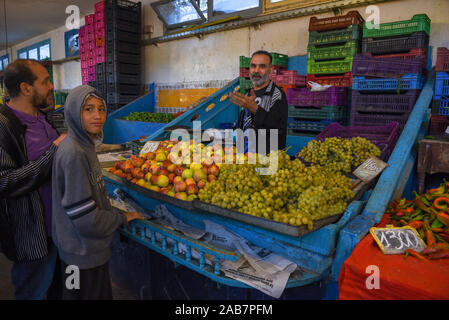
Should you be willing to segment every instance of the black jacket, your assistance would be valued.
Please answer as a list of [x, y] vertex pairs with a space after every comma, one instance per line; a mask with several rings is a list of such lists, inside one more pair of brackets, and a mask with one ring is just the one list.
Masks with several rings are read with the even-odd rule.
[[28, 161], [25, 138], [26, 127], [21, 122], [7, 106], [3, 105], [0, 108], [0, 243], [2, 251], [12, 261], [26, 261], [39, 259], [48, 255], [48, 243], [43, 204], [38, 190], [51, 176], [52, 161], [57, 148], [54, 143], [41, 157], [34, 161]]
[[[263, 94], [261, 105], [253, 116], [252, 128], [256, 129], [266, 129], [266, 141], [267, 151], [275, 148], [270, 147], [270, 138], [269, 129], [278, 129], [278, 150], [285, 149], [286, 145], [288, 110], [288, 105], [286, 95], [280, 88], [271, 81], [269, 85], [266, 88], [264, 96]], [[239, 113], [238, 128], [243, 129], [243, 124], [245, 112], [245, 108]], [[258, 154], [263, 150], [257, 150]]]

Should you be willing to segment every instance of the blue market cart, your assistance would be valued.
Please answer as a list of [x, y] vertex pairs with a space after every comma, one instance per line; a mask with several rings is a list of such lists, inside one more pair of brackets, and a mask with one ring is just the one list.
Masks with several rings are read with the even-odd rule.
[[[253, 244], [278, 254], [296, 263], [299, 268], [291, 275], [281, 299], [336, 299], [338, 295], [336, 283], [341, 265], [351, 253], [355, 246], [367, 233], [370, 227], [379, 222], [390, 201], [402, 195], [410, 194], [416, 183], [412, 171], [416, 156], [414, 145], [427, 129], [429, 114], [428, 109], [433, 95], [434, 77], [430, 75], [388, 162], [389, 166], [381, 175], [373, 189], [363, 192], [358, 199], [351, 202], [344, 213], [337, 220], [303, 236], [297, 236], [267, 228], [262, 224], [250, 223], [210, 211], [195, 202], [186, 202], [138, 187], [104, 171], [105, 180], [109, 193], [118, 188], [125, 191], [142, 207], [151, 212], [159, 204], [165, 205], [170, 212], [187, 224], [204, 230], [204, 220], [212, 221], [243, 237]], [[239, 254], [217, 248], [205, 243], [188, 237], [170, 229], [153, 223], [149, 220], [133, 222], [130, 226], [121, 230], [114, 240], [111, 267], [113, 281], [129, 290], [135, 298], [160, 299], [265, 299], [271, 298], [241, 282], [225, 277], [221, 271], [219, 262], [223, 259], [236, 261]], [[237, 80], [210, 96], [208, 100], [181, 115], [170, 123], [154, 131], [146, 140], [164, 140], [169, 138], [168, 127], [181, 126], [191, 127], [194, 120], [199, 120], [203, 129], [226, 127], [237, 119], [239, 108], [230, 102], [227, 96], [239, 84]], [[313, 138], [302, 136], [287, 136], [288, 153], [293, 156]], [[151, 103], [155, 98], [143, 97], [140, 106], [131, 104], [123, 108], [122, 114], [129, 108], [135, 111], [143, 106], [142, 102]], [[212, 256], [214, 263], [210, 265], [206, 263], [206, 256]], [[188, 249], [182, 255], [178, 249], [182, 245]], [[192, 249], [199, 254], [199, 259], [193, 259]], [[139, 135], [149, 134], [143, 131]]]

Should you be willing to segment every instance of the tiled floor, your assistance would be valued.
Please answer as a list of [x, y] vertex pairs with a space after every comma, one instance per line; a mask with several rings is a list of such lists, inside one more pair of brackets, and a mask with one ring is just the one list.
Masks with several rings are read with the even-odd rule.
[[[7, 259], [3, 254], [0, 254], [0, 300], [14, 300], [13, 287], [11, 283], [10, 272], [12, 262]], [[134, 296], [125, 290], [112, 283], [113, 292], [113, 296], [115, 300], [128, 300], [137, 299], [139, 298]]]

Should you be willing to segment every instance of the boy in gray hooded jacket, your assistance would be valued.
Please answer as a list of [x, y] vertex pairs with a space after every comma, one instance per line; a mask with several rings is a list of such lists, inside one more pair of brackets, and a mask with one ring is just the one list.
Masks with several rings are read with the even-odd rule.
[[[53, 239], [63, 262], [63, 299], [112, 299], [112, 293], [109, 275], [110, 244], [114, 233], [121, 225], [135, 219], [144, 219], [138, 212], [129, 212], [123, 215], [113, 210], [108, 199], [100, 165], [94, 148], [102, 143], [103, 137], [102, 129], [106, 118], [106, 106], [99, 92], [90, 86], [82, 85], [72, 90], [67, 97], [64, 111], [68, 129], [67, 138], [59, 146], [54, 159], [52, 180], [53, 192]], [[68, 265], [76, 266], [80, 271], [79, 288], [67, 288], [66, 277], [71, 275], [64, 274]]]

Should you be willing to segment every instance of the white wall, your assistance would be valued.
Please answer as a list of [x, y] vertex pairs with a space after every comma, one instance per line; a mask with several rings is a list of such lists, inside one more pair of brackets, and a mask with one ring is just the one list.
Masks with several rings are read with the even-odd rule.
[[[249, 56], [253, 52], [260, 49], [287, 54], [290, 56], [307, 54], [308, 35], [308, 26], [310, 17], [306, 16], [262, 25], [258, 31], [250, 27], [207, 35], [201, 40], [196, 37], [163, 43], [145, 47], [145, 83], [162, 83], [217, 80], [226, 80], [238, 77], [239, 71], [239, 55]], [[426, 13], [432, 21], [430, 39], [430, 45], [435, 47], [442, 46], [449, 47], [449, 0], [401, 0], [379, 4], [381, 23], [400, 20], [409, 20], [414, 14]], [[145, 23], [154, 25], [155, 32], [152, 37], [162, 36], [162, 24], [148, 4], [157, 0], [147, 0], [143, 2], [145, 6]], [[343, 14], [351, 10], [358, 10], [366, 19], [365, 7], [358, 7], [353, 9], [344, 9]], [[330, 12], [318, 16], [322, 17], [329, 17], [334, 15]], [[433, 58], [435, 64], [435, 48]]]

